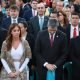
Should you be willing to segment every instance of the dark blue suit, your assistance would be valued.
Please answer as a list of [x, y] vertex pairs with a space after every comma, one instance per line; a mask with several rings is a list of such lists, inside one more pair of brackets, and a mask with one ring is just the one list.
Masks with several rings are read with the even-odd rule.
[[[2, 23], [2, 27], [8, 30], [11, 23], [11, 18], [10, 17], [5, 19], [4, 19]], [[21, 21], [25, 21], [25, 19], [18, 17], [18, 23]]]
[[24, 12], [30, 10], [31, 8], [30, 4], [26, 4], [22, 9], [22, 5], [20, 8], [20, 10], [19, 17], [23, 17]]
[[29, 21], [32, 16], [33, 18], [32, 9], [29, 10], [24, 12], [23, 17], [24, 19], [25, 17], [26, 21]]

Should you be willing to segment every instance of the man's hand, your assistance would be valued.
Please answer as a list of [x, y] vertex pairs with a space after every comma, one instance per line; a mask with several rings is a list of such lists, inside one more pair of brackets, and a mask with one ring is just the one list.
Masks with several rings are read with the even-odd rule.
[[57, 66], [53, 64], [54, 70], [58, 67]]
[[52, 64], [48, 64], [50, 63], [46, 64], [45, 68], [46, 67], [48, 70], [54, 70], [58, 67], [56, 65]]
[[48, 63], [48, 65], [47, 63], [45, 67], [49, 70], [54, 70], [54, 66], [53, 65]]

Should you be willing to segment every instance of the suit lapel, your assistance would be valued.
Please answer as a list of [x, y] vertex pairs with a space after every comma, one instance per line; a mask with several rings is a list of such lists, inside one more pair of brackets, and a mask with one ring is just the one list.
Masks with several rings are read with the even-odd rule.
[[46, 37], [46, 41], [49, 46], [51, 47], [50, 40], [50, 38], [48, 30], [47, 29], [47, 33], [45, 37]]
[[55, 47], [57, 44], [59, 40], [58, 41], [59, 37], [58, 30], [55, 34], [53, 43], [52, 47]]
[[47, 18], [48, 17], [44, 16], [44, 20], [42, 30], [47, 22]]
[[37, 27], [40, 32], [39, 20], [38, 16], [34, 16], [36, 17], [35, 21], [36, 19], [35, 24], [37, 24]]
[[10, 26], [11, 23], [12, 22], [10, 16], [8, 22]]
[[52, 48], [57, 45], [58, 39], [59, 39], [58, 30], [56, 33], [54, 38], [53, 45], [51, 46], [49, 33], [47, 29], [47, 35], [45, 36], [46, 38], [46, 42], [49, 42], [47, 44]]

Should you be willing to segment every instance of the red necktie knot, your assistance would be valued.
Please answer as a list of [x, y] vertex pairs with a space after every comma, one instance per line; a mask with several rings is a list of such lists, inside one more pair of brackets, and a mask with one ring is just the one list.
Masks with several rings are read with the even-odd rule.
[[76, 38], [77, 34], [76, 32], [76, 28], [74, 28], [73, 34], [73, 38]]

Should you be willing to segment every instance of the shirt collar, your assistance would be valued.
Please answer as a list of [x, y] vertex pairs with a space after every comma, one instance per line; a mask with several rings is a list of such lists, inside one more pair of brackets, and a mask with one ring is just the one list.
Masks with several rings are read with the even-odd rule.
[[17, 16], [15, 19], [11, 17], [11, 20], [17, 20], [18, 18]]
[[38, 15], [39, 20], [41, 18], [45, 19], [44, 18], [44, 16], [45, 15], [41, 16]]
[[75, 27], [74, 28], [72, 24], [71, 27], [72, 29], [76, 28], [78, 31], [78, 25]]

